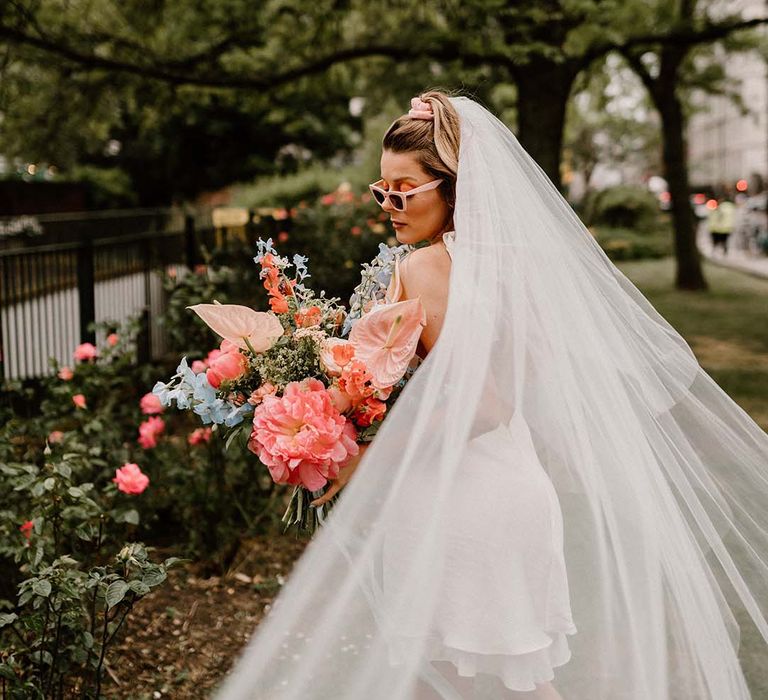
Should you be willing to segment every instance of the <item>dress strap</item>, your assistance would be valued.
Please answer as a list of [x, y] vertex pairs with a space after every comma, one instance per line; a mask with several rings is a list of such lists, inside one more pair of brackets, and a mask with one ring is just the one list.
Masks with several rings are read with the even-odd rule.
[[442, 239], [445, 245], [448, 254], [452, 259], [452, 252], [453, 246], [455, 242], [455, 231], [451, 230], [443, 233], [442, 235]]

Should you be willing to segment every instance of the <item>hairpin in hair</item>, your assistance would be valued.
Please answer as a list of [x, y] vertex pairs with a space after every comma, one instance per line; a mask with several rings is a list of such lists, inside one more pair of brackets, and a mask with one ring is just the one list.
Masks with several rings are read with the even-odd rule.
[[411, 118], [419, 119], [432, 120], [434, 119], [434, 115], [431, 103], [422, 101], [420, 97], [414, 97], [411, 101], [411, 108], [408, 113]]

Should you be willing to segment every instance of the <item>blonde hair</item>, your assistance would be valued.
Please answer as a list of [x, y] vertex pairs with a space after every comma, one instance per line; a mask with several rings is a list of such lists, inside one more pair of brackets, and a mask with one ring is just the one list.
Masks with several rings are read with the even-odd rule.
[[440, 185], [439, 190], [447, 204], [453, 209], [455, 202], [455, 189], [458, 166], [460, 137], [459, 116], [449, 99], [449, 94], [440, 90], [429, 90], [420, 95], [421, 100], [430, 104], [434, 115], [434, 120], [413, 118], [406, 114], [396, 119], [389, 127], [382, 140], [382, 148], [397, 153], [413, 153], [422, 168], [435, 179], [441, 178], [445, 181]]

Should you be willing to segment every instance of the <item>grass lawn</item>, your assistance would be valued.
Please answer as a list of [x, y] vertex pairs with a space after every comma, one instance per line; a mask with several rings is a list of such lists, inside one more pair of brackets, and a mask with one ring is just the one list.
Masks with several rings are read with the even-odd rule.
[[768, 279], [762, 279], [737, 271], [704, 262], [704, 272], [711, 289], [707, 293], [674, 290], [674, 262], [671, 257], [657, 260], [619, 262], [617, 266], [641, 291], [659, 312], [688, 342], [702, 366], [726, 393], [748, 412], [763, 429], [768, 430]]

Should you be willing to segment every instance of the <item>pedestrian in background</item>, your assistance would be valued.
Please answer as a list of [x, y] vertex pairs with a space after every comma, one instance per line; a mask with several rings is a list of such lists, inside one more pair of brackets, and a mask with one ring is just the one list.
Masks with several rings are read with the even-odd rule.
[[728, 245], [728, 239], [733, 230], [735, 214], [735, 204], [727, 197], [723, 197], [718, 200], [717, 206], [709, 211], [708, 218], [708, 226], [711, 238], [713, 254], [719, 245], [723, 251], [723, 255], [727, 255]]

